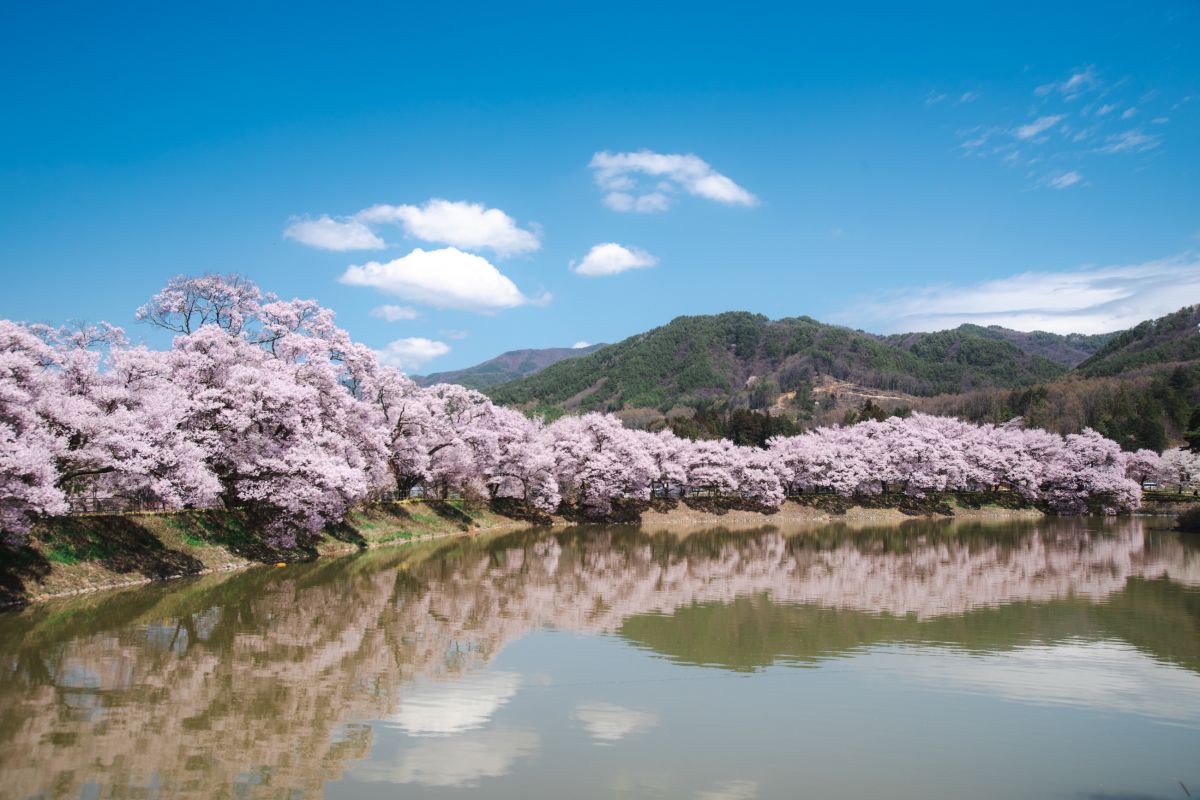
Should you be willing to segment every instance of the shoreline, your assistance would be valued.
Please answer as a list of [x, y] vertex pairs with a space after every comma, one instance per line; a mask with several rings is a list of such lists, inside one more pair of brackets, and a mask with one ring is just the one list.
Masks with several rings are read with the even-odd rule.
[[245, 514], [235, 511], [215, 510], [82, 515], [44, 520], [36, 526], [28, 544], [0, 566], [0, 612], [52, 600], [191, 577], [314, 560], [457, 535], [524, 529], [531, 524], [485, 510], [466, 511], [452, 504], [402, 501], [372, 504], [354, 511], [338, 527], [326, 530], [318, 540], [306, 546], [287, 549], [271, 548], [246, 530]]
[[[12, 610], [53, 600], [183, 578], [336, 556], [457, 536], [507, 532], [531, 528], [565, 528], [581, 523], [557, 515], [541, 524], [506, 516], [487, 509], [465, 509], [453, 504], [414, 500], [374, 504], [352, 512], [346, 521], [309, 547], [275, 551], [252, 539], [237, 512], [215, 510], [65, 517], [43, 522], [13, 564], [0, 565], [0, 610]], [[1046, 515], [1038, 509], [989, 506], [971, 508], [954, 501], [941, 513], [847, 504], [835, 510], [789, 500], [774, 513], [734, 509], [715, 511], [691, 508], [681, 503], [668, 510], [648, 508], [635, 520], [619, 523], [669, 531], [700, 527], [758, 528], [766, 525], [817, 526], [840, 522], [855, 525], [891, 525], [913, 520], [950, 519], [972, 521], [1038, 520]]]

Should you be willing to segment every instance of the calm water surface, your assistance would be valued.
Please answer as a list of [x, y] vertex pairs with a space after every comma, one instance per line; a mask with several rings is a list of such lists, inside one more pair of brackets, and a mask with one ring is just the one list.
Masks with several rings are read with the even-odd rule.
[[1186, 538], [1147, 529], [1144, 521], [1075, 520], [1016, 525], [917, 523], [890, 528], [665, 532], [603, 527], [450, 540], [336, 560], [170, 583], [0, 615], [0, 797], [662, 798], [1183, 798], [1200, 795], [1200, 548]]

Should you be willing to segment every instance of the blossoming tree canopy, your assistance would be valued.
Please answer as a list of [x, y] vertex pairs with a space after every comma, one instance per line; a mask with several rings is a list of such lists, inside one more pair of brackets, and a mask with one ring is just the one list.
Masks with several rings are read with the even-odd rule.
[[845, 496], [1005, 489], [1062, 514], [1137, 508], [1142, 484], [1155, 480], [1184, 489], [1200, 480], [1200, 457], [1185, 450], [1128, 453], [1090, 429], [1067, 437], [1018, 425], [981, 425], [922, 413], [772, 438], [765, 449], [628, 429], [615, 416], [596, 413], [565, 417], [547, 425], [456, 384], [420, 388], [338, 327], [333, 312], [310, 300], [279, 300], [240, 276], [175, 277], [137, 313], [138, 318], [177, 335], [167, 351], [129, 345], [122, 331], [104, 324], [60, 329], [0, 320], [0, 527], [9, 543], [20, 543], [39, 517], [68, 513], [88, 502], [173, 508], [221, 506], [251, 510], [276, 542], [295, 543], [342, 519], [355, 504], [371, 499], [409, 496], [419, 487], [426, 496], [510, 499], [543, 514], [568, 506], [602, 519], [620, 502], [648, 501], [653, 496], [703, 495], [738, 499], [768, 510], [780, 506], [788, 494], [831, 492]]

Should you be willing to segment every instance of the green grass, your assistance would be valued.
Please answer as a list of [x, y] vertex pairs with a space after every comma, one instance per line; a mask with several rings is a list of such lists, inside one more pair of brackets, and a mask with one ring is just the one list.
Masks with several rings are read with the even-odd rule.
[[184, 530], [182, 533], [182, 541], [187, 545], [193, 547], [210, 547], [214, 545], [212, 543], [196, 535], [190, 531]]
[[113, 545], [88, 533], [70, 538], [63, 538], [55, 537], [48, 542], [49, 546], [46, 553], [47, 559], [52, 562], [67, 565], [73, 565], [85, 561], [99, 561], [111, 557], [114, 553]]
[[52, 562], [67, 565], [75, 565], [81, 560], [76, 553], [72, 546], [62, 543], [56, 543], [49, 548], [46, 554], [47, 559]]

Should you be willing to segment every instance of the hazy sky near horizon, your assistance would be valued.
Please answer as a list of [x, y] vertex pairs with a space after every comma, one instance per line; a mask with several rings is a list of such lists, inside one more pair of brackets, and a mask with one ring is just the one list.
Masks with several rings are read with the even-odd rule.
[[336, 310], [341, 324], [396, 365], [423, 372], [467, 366], [508, 349], [615, 341], [683, 315], [746, 309], [777, 317], [805, 315], [879, 332], [950, 327], [966, 321], [1063, 332], [1113, 330], [1200, 300], [1200, 5], [1194, 2], [1067, 4], [841, 4], [808, 8], [778, 4], [317, 4], [211, 4], [189, 7], [133, 2], [120, 4], [8, 4], [0, 14], [0, 187], [0, 317], [31, 321], [110, 320], [136, 339], [165, 340], [132, 320], [135, 308], [174, 274], [237, 271], [283, 297], [313, 297]]

